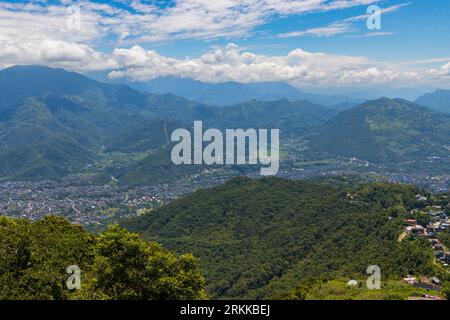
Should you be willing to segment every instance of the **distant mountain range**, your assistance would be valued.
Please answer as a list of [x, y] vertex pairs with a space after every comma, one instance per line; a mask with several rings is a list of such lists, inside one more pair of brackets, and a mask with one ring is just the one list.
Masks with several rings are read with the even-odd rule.
[[[168, 141], [162, 131], [161, 118], [151, 112], [161, 105], [154, 96], [143, 94], [124, 85], [103, 84], [76, 73], [68, 72], [64, 70], [35, 66], [17, 66], [0, 71], [0, 160], [2, 164], [0, 171], [2, 177], [12, 179], [44, 179], [57, 178], [72, 172], [77, 172], [96, 161], [100, 151], [104, 146], [109, 150], [129, 150], [147, 148], [157, 148]], [[147, 135], [126, 135], [127, 130], [135, 129], [140, 126], [145, 126]], [[110, 140], [118, 135], [130, 138], [118, 146], [119, 139]], [[166, 96], [165, 101], [170, 104], [170, 98]], [[177, 105], [181, 107], [182, 102], [177, 100]], [[190, 102], [183, 100], [187, 106]]]
[[[119, 168], [108, 167], [108, 174], [113, 174], [126, 183], [151, 183], [194, 171], [199, 168], [175, 168], [169, 161], [170, 134], [176, 127], [191, 128], [194, 120], [203, 120], [205, 127], [224, 128], [279, 128], [283, 138], [297, 138], [307, 136], [310, 151], [335, 156], [356, 157], [376, 163], [384, 163], [426, 159], [431, 156], [447, 158], [450, 147], [450, 116], [401, 99], [378, 99], [355, 106], [335, 100], [333, 106], [324, 106], [307, 100], [291, 100], [287, 98], [265, 101], [255, 99], [231, 105], [219, 106], [194, 101], [169, 93], [162, 94], [146, 93], [122, 84], [101, 83], [74, 72], [38, 66], [16, 66], [0, 71], [0, 178], [25, 180], [56, 179], [68, 174], [82, 172], [113, 153], [118, 153], [133, 162]], [[265, 92], [267, 99], [276, 97], [276, 93], [292, 94], [293, 99], [298, 92], [288, 85], [277, 83], [266, 83], [242, 85], [229, 83], [223, 87], [244, 92]], [[445, 101], [445, 92], [436, 92], [437, 98], [431, 101]], [[143, 154], [138, 160], [133, 160], [135, 153]], [[233, 97], [225, 88], [222, 95]], [[179, 86], [181, 91], [187, 89], [183, 87], [184, 79]], [[422, 103], [428, 96], [424, 96], [417, 101]], [[214, 85], [216, 91], [222, 85]]]
[[[371, 100], [377, 99], [381, 97], [395, 98], [399, 98], [411, 101], [413, 101], [419, 97], [434, 90], [434, 88], [429, 86], [406, 87], [400, 88], [394, 88], [387, 86], [380, 85], [378, 86], [373, 86], [365, 87], [365, 86], [353, 88], [343, 88], [329, 89], [326, 91], [333, 92], [337, 92], [342, 95], [347, 96], [358, 99]], [[323, 89], [322, 89], [315, 93], [321, 93]]]
[[423, 161], [430, 157], [443, 157], [448, 158], [450, 154], [450, 116], [402, 99], [393, 99], [384, 98], [376, 100], [369, 101], [339, 114], [325, 123], [318, 134], [311, 137], [310, 145], [313, 150], [331, 154], [337, 156], [355, 157], [377, 163], [407, 162], [413, 160]]
[[207, 104], [221, 106], [242, 103], [250, 100], [269, 101], [286, 99], [290, 101], [302, 100], [306, 100], [312, 103], [327, 106], [335, 106], [339, 109], [356, 105], [364, 101], [362, 98], [352, 98], [344, 95], [326, 94], [314, 94], [302, 92], [290, 85], [284, 82], [265, 82], [243, 83], [236, 82], [210, 83], [203, 82], [187, 78], [181, 78], [169, 76], [156, 78], [145, 82], [133, 82], [122, 79], [114, 80], [110, 80], [104, 72], [87, 74], [104, 82], [109, 82], [125, 84], [138, 90], [158, 94], [174, 94], [192, 100]]
[[[105, 84], [76, 73], [39, 66], [16, 66], [0, 71], [0, 160], [3, 164], [0, 170], [0, 175], [5, 179], [51, 179], [78, 172], [93, 164], [98, 160], [101, 153], [118, 151], [123, 153], [146, 152], [160, 148], [168, 144], [171, 131], [178, 127], [191, 127], [194, 120], [202, 120], [211, 127], [255, 127], [262, 126], [282, 128], [287, 134], [311, 128], [330, 118], [337, 111], [307, 102], [290, 102], [286, 100], [262, 102], [252, 101], [246, 103], [220, 108], [193, 101], [171, 94], [157, 94], [143, 93], [122, 84]], [[130, 171], [143, 166], [131, 165]], [[155, 156], [151, 156], [148, 160], [152, 162]]]
[[450, 90], [437, 90], [433, 92], [423, 95], [416, 99], [416, 103], [420, 104], [421, 105], [427, 106], [436, 110], [447, 113], [450, 113]]

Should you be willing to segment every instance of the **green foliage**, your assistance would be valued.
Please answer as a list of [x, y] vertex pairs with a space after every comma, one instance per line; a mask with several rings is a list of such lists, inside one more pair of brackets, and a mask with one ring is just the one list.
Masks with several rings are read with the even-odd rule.
[[[50, 216], [36, 222], [0, 217], [0, 299], [196, 299], [205, 298], [203, 277], [200, 273], [196, 259], [190, 254], [178, 256], [171, 252], [165, 250], [158, 244], [145, 241], [139, 236], [117, 226], [113, 225], [97, 237], [84, 230], [81, 226], [74, 225], [60, 217]], [[68, 276], [66, 269], [72, 265], [77, 265], [81, 270], [81, 290], [70, 291], [65, 284]]]
[[169, 95], [150, 95], [139, 92], [126, 86], [100, 83], [79, 74], [57, 69], [35, 66], [17, 66], [0, 71], [0, 160], [2, 164], [0, 171], [0, 178], [12, 180], [32, 180], [57, 179], [74, 172], [80, 172], [96, 162], [104, 151], [120, 151], [130, 153], [153, 150], [167, 144], [173, 125], [167, 123], [164, 118], [183, 119], [186, 111], [194, 116], [201, 115], [203, 111], [198, 105], [185, 99]]
[[442, 287], [442, 290], [441, 291], [444, 296], [449, 300], [450, 300], [450, 281], [446, 281]]
[[307, 101], [298, 101], [292, 102], [285, 99], [273, 101], [259, 101], [253, 100], [239, 104], [220, 108], [217, 115], [206, 123], [213, 127], [218, 128], [280, 128], [283, 137], [297, 137], [314, 128], [334, 116], [337, 112], [322, 106], [313, 104]]
[[[367, 102], [359, 106], [343, 112], [330, 120], [322, 127], [319, 134], [311, 137], [311, 148], [315, 151], [328, 153], [339, 156], [355, 157], [377, 163], [392, 164], [424, 160], [431, 156], [448, 157], [448, 150], [442, 147], [447, 144], [450, 133], [450, 116], [404, 100], [384, 98]], [[426, 163], [428, 172], [430, 163]]]
[[[327, 281], [319, 281], [308, 283], [286, 293], [273, 297], [277, 299], [294, 300], [406, 300], [410, 297], [420, 297], [425, 294], [430, 294], [427, 290], [417, 288], [398, 280], [393, 280], [383, 281], [380, 289], [369, 290], [367, 287], [364, 279], [359, 279], [357, 286], [347, 286], [348, 279], [335, 279]], [[433, 294], [439, 295], [437, 292]]]
[[96, 247], [96, 255], [94, 261], [91, 281], [88, 285], [88, 294], [101, 295], [113, 299], [198, 299], [203, 297], [203, 279], [199, 272], [195, 258], [191, 255], [183, 255], [179, 257], [162, 249], [160, 245], [144, 241], [139, 235], [131, 233], [117, 225], [113, 225], [98, 237]]
[[442, 242], [445, 246], [445, 247], [450, 248], [450, 229], [447, 229], [443, 232], [439, 233], [439, 235], [438, 237]]
[[94, 238], [81, 227], [73, 225], [64, 219], [59, 217], [51, 216], [36, 222], [31, 222], [27, 220], [16, 220], [0, 216], [0, 288], [0, 299], [67, 299], [71, 293], [66, 289], [65, 281], [68, 276], [66, 272], [67, 267], [71, 265], [77, 265], [82, 269], [88, 268], [93, 258]]
[[172, 163], [171, 158], [171, 145], [153, 152], [143, 159], [132, 164], [122, 170], [117, 170], [116, 175], [121, 182], [127, 185], [141, 185], [173, 181], [193, 174], [201, 171], [206, 166], [194, 165], [186, 165], [178, 166]]
[[379, 265], [385, 277], [399, 277], [408, 274], [427, 274], [432, 272], [432, 252], [426, 249], [429, 244], [420, 242], [396, 242], [403, 226], [401, 219], [391, 219], [390, 215], [395, 211], [401, 212], [406, 208], [413, 206], [416, 189], [398, 185], [380, 184], [359, 186], [355, 189], [339, 185], [335, 186], [319, 183], [293, 181], [271, 178], [255, 180], [244, 178], [236, 178], [221, 186], [200, 190], [182, 199], [175, 201], [157, 211], [122, 223], [128, 228], [142, 233], [149, 239], [161, 242], [170, 249], [193, 252], [199, 258], [207, 279], [207, 287], [213, 297], [250, 298], [266, 298], [275, 294], [288, 291], [304, 281], [315, 279], [320, 275], [325, 278], [365, 274], [366, 268], [373, 264]]

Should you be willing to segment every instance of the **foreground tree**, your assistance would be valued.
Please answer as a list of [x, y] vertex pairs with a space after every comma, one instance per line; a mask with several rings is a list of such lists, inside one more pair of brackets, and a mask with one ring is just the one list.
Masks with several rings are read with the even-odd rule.
[[[80, 226], [74, 225], [60, 217], [50, 216], [36, 222], [0, 217], [0, 299], [196, 299], [205, 298], [204, 287], [204, 279], [201, 275], [195, 258], [191, 254], [178, 256], [155, 243], [145, 241], [141, 237], [115, 225], [96, 237]], [[77, 266], [81, 271], [81, 289], [69, 290], [66, 283], [69, 276], [66, 269], [70, 266]]]
[[62, 217], [50, 216], [36, 222], [0, 217], [0, 299], [67, 299], [71, 295], [66, 285], [67, 273], [67, 266], [76, 265], [83, 269], [87, 268], [93, 261], [94, 236], [89, 233], [79, 226], [71, 224]]
[[143, 240], [139, 235], [132, 233], [114, 224], [97, 238], [96, 253], [93, 268], [91, 272], [86, 294], [109, 299], [200, 299], [205, 297], [204, 290], [204, 279], [200, 273], [196, 260], [191, 254], [177, 256], [173, 253], [163, 249], [159, 244]]

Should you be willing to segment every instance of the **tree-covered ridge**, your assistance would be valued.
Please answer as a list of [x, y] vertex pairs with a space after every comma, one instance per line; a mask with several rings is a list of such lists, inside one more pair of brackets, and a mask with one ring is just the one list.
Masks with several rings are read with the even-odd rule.
[[422, 105], [429, 107], [441, 112], [450, 113], [450, 90], [444, 90], [435, 90], [434, 92], [425, 94], [417, 98], [415, 102]]
[[422, 161], [434, 156], [447, 159], [450, 153], [447, 147], [450, 130], [450, 116], [405, 100], [381, 98], [377, 100], [369, 101], [351, 109], [342, 112], [325, 123], [320, 129], [320, 133], [310, 137], [310, 148], [314, 151], [324, 152], [336, 156], [355, 157], [377, 163], [388, 163]]
[[[18, 220], [0, 216], [0, 299], [200, 299], [205, 298], [204, 281], [195, 258], [191, 254], [177, 255], [164, 249], [157, 243], [144, 241], [141, 237], [115, 225], [111, 226], [98, 237], [60, 217], [50, 216], [35, 222], [23, 219]], [[81, 289], [69, 290], [66, 284], [68, 278], [67, 267], [77, 265], [81, 271]]]
[[346, 276], [357, 276], [365, 273], [368, 265], [379, 265], [385, 278], [398, 278], [407, 274], [433, 274], [432, 254], [424, 241], [398, 243], [397, 239], [402, 230], [403, 222], [397, 215], [418, 205], [415, 199], [418, 189], [408, 186], [385, 184], [367, 184], [354, 188], [316, 183], [267, 178], [256, 180], [236, 178], [224, 185], [198, 191], [182, 199], [173, 202], [157, 211], [124, 223], [129, 229], [141, 232], [149, 239], [160, 241], [170, 249], [193, 252], [199, 258], [206, 275], [207, 287], [213, 297], [228, 298], [266, 298], [278, 293], [292, 290], [304, 281], [312, 279], [334, 279]]

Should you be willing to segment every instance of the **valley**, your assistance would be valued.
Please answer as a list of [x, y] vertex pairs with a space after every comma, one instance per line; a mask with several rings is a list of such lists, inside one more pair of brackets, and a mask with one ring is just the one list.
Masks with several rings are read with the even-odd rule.
[[[429, 307], [413, 301], [398, 307], [404, 317], [417, 317], [419, 310], [438, 318], [437, 305], [450, 297], [450, 1], [350, 0], [24, 0], [0, 0], [0, 300], [33, 300], [30, 307], [11, 302], [12, 315], [42, 307], [46, 317], [51, 314], [84, 313], [83, 305], [126, 319], [141, 306], [145, 317], [175, 319], [257, 318], [284, 319], [327, 311], [362, 317], [374, 310], [389, 313], [380, 302], [363, 304], [363, 313], [356, 310], [357, 300], [422, 300], [438, 302]], [[305, 300], [347, 300], [339, 303], [311, 302]], [[61, 305], [64, 311], [58, 313], [53, 306]]]
[[[49, 214], [60, 214], [73, 222], [82, 224], [92, 230], [103, 229], [110, 223], [125, 218], [136, 216], [147, 210], [158, 208], [162, 205], [200, 189], [220, 185], [235, 176], [245, 176], [259, 179], [259, 168], [255, 166], [247, 166], [239, 171], [231, 167], [219, 168], [205, 167], [194, 173], [186, 174], [182, 179], [169, 179], [165, 182], [156, 183], [148, 185], [130, 185], [123, 184], [112, 176], [94, 174], [98, 167], [94, 166], [84, 173], [71, 175], [59, 180], [29, 181], [5, 181], [0, 183], [0, 214], [18, 218], [39, 219]], [[353, 158], [314, 160], [308, 159], [290, 151], [292, 147], [297, 148], [298, 144], [292, 141], [284, 142], [285, 151], [278, 177], [294, 180], [339, 179], [359, 180], [366, 182], [380, 182], [401, 183], [418, 186], [435, 193], [448, 192], [450, 187], [450, 174], [432, 175], [418, 171], [410, 173], [398, 172]], [[105, 162], [110, 164], [119, 160], [102, 161], [96, 166], [105, 166]]]
[[[204, 273], [206, 296], [219, 299], [250, 299], [323, 297], [350, 277], [360, 279], [368, 265], [375, 264], [382, 268], [387, 285], [377, 297], [382, 298], [391, 295], [402, 299], [426, 293], [403, 283], [401, 277], [429, 275], [445, 280], [449, 276], [445, 265], [436, 262], [435, 253], [425, 237], [406, 237], [407, 220], [413, 220], [426, 227], [429, 221], [411, 214], [417, 211], [426, 216], [426, 206], [440, 206], [445, 214], [450, 213], [446, 198], [450, 188], [450, 118], [448, 114], [401, 99], [380, 98], [338, 109], [301, 100], [253, 100], [218, 106], [193, 101], [169, 93], [159, 94], [138, 91], [124, 85], [100, 83], [79, 74], [38, 66], [12, 67], [0, 72], [0, 92], [8, 90], [0, 110], [0, 216], [35, 224], [52, 220], [56, 214], [96, 235], [111, 232], [111, 225], [117, 224], [178, 254], [193, 253]], [[171, 160], [171, 133], [180, 128], [188, 135], [195, 132], [194, 121], [202, 121], [204, 129], [280, 129], [280, 166], [276, 178], [261, 178], [259, 165], [216, 164], [176, 165]], [[446, 228], [430, 240], [447, 243]], [[13, 85], [19, 81], [27, 81], [28, 91], [21, 91]], [[343, 291], [345, 295], [372, 296], [366, 291], [350, 292]], [[416, 194], [427, 194], [427, 204], [417, 201]], [[41, 75], [39, 84], [30, 76], [36, 73]], [[15, 78], [16, 82], [8, 83], [7, 78]]]

